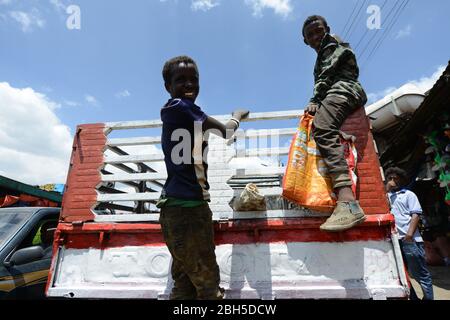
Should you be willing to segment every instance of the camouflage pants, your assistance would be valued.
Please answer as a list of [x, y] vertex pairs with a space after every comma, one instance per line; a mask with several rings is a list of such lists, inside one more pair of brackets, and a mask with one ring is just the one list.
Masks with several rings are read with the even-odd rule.
[[332, 181], [333, 188], [338, 188], [346, 186], [351, 186], [352, 184], [347, 163], [344, 156], [344, 149], [340, 141], [340, 129], [343, 123], [349, 115], [360, 106], [351, 99], [340, 95], [330, 94], [322, 101], [320, 107], [316, 113], [313, 122], [314, 126], [313, 133], [314, 139], [319, 150], [328, 168]]
[[220, 278], [219, 268], [216, 261], [212, 216], [209, 206], [207, 204], [193, 208], [171, 207], [165, 207], [161, 208], [160, 221], [165, 241], [172, 257], [171, 275], [174, 281], [174, 286], [170, 295], [170, 300], [191, 299], [214, 300], [223, 298], [223, 289], [219, 288]]

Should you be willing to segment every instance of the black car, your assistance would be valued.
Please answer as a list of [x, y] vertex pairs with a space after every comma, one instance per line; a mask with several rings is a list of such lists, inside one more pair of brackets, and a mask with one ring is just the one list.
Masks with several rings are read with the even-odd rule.
[[17, 208], [4, 208], [0, 209], [0, 299], [40, 299], [45, 298], [45, 288], [47, 281], [51, 261], [52, 251], [53, 234], [56, 229], [60, 212], [60, 208], [15, 207]]

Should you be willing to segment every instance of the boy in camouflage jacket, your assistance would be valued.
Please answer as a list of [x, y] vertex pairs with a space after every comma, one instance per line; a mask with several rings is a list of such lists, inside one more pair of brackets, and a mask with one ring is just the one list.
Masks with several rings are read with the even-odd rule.
[[343, 43], [338, 37], [330, 34], [330, 29], [326, 21], [323, 17], [315, 15], [307, 18], [304, 23], [302, 31], [304, 42], [315, 50], [318, 54], [314, 70], [315, 83], [313, 96], [304, 111], [314, 116], [314, 123], [313, 135], [318, 148], [329, 170], [333, 188], [337, 196], [337, 205], [332, 214], [325, 223], [320, 226], [321, 230], [333, 232], [342, 231], [350, 228], [365, 221], [366, 217], [351, 189], [352, 184], [347, 163], [344, 157], [344, 151], [340, 141], [339, 129], [347, 117], [358, 108], [363, 106], [367, 101], [366, 95], [361, 85], [358, 81], [359, 71], [354, 53], [347, 43]]

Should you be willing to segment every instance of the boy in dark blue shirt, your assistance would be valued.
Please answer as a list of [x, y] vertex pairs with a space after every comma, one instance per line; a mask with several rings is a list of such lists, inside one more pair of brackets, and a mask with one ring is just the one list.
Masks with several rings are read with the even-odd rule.
[[207, 143], [204, 138], [205, 131], [209, 130], [213, 133], [219, 134], [224, 138], [230, 138], [239, 126], [239, 121], [250, 113], [246, 110], [238, 110], [232, 113], [232, 118], [225, 125], [215, 119], [208, 116], [194, 103], [199, 93], [199, 73], [195, 62], [187, 56], [180, 56], [171, 59], [164, 64], [163, 75], [165, 86], [171, 98], [161, 110], [161, 119], [163, 123], [161, 142], [168, 176], [157, 205], [161, 209], [160, 220], [163, 235], [173, 259], [171, 270], [174, 286], [170, 295], [170, 299], [223, 299], [223, 289], [219, 287], [220, 279], [219, 268], [216, 261], [213, 229], [212, 214], [207, 203], [210, 199], [207, 175]]

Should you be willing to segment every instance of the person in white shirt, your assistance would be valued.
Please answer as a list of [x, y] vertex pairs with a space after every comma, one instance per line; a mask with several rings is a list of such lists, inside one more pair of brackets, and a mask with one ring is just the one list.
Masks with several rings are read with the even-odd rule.
[[[407, 173], [403, 170], [397, 167], [392, 167], [385, 170], [386, 184], [386, 190], [391, 207], [391, 211], [395, 218], [396, 227], [399, 234], [400, 244], [403, 257], [409, 273], [421, 286], [424, 296], [424, 300], [433, 300], [434, 298], [431, 273], [429, 271], [426, 264], [424, 245], [423, 240], [418, 230], [418, 226], [422, 209], [417, 196], [411, 191], [404, 188], [408, 179]], [[414, 290], [411, 286], [411, 299], [418, 299]]]

